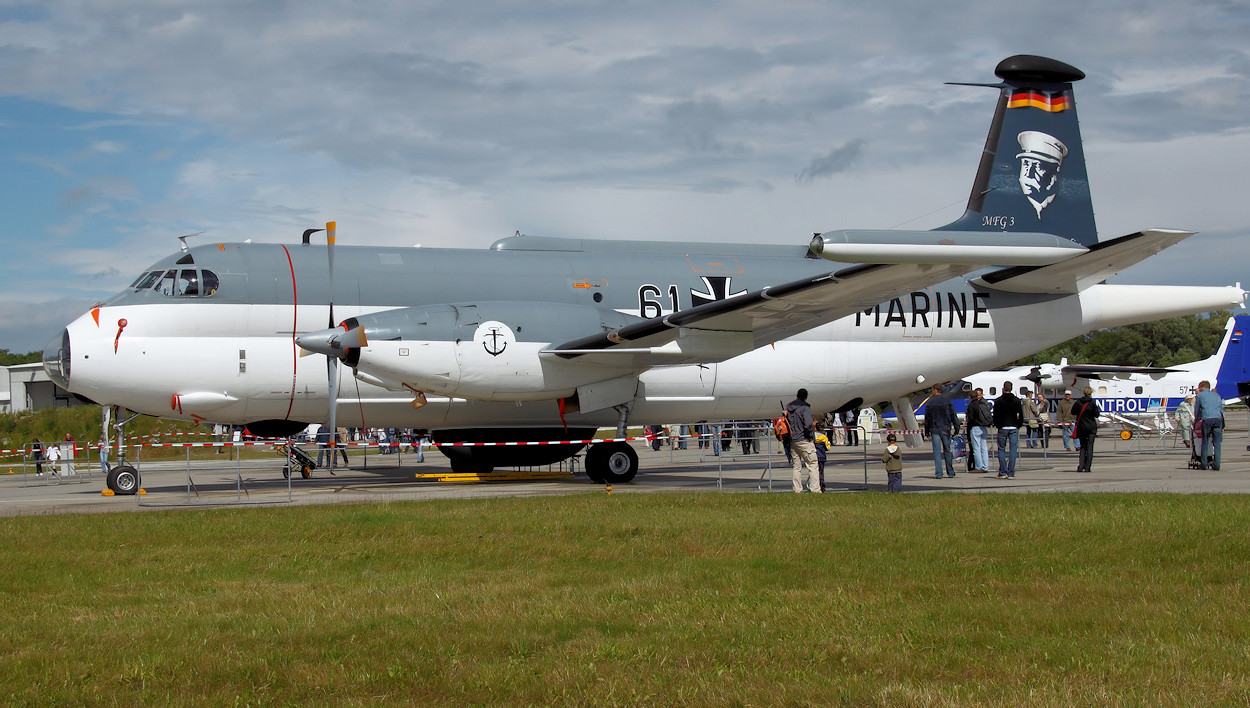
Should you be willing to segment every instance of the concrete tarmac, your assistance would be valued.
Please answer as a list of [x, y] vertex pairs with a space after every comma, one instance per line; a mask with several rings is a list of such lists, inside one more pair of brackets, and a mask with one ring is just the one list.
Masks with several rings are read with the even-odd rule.
[[[102, 496], [106, 484], [98, 465], [79, 465], [77, 476], [63, 478], [19, 473], [0, 476], [0, 516], [60, 513], [86, 513], [250, 505], [276, 506], [336, 503], [368, 503], [449, 498], [605, 493], [605, 486], [593, 483], [582, 473], [570, 474], [566, 465], [532, 469], [535, 479], [510, 479], [507, 473], [482, 481], [445, 481], [432, 475], [450, 474], [449, 461], [438, 452], [429, 452], [424, 463], [417, 463], [415, 455], [368, 455], [367, 467], [355, 453], [352, 466], [332, 474], [318, 468], [310, 479], [283, 479], [281, 458], [235, 461], [150, 462], [141, 464], [141, 484], [147, 494], [131, 496]], [[904, 448], [903, 493], [948, 492], [976, 493], [1073, 492], [1250, 493], [1250, 459], [1245, 422], [1232, 426], [1224, 438], [1221, 471], [1189, 470], [1189, 453], [1178, 441], [1149, 438], [1119, 439], [1116, 431], [1104, 430], [1097, 441], [1092, 474], [1076, 474], [1076, 452], [1064, 452], [1059, 436], [1053, 436], [1048, 450], [1022, 448], [1015, 479], [998, 479], [995, 474], [970, 474], [959, 464], [956, 478], [935, 479], [930, 447]], [[691, 443], [685, 451], [664, 446], [659, 452], [637, 442], [641, 470], [633, 483], [613, 485], [612, 493], [680, 492], [791, 493], [791, 471], [775, 442], [761, 440], [762, 454], [742, 455], [736, 445], [717, 457]], [[825, 472], [825, 490], [837, 493], [881, 493], [887, 477], [879, 460], [883, 444], [875, 441], [864, 448], [838, 447], [831, 451]]]

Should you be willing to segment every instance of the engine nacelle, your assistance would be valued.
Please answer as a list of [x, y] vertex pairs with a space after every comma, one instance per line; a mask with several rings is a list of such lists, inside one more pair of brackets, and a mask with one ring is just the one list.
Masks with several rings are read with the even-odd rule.
[[[550, 344], [618, 328], [636, 319], [613, 311], [569, 304], [529, 302], [489, 302], [422, 306], [384, 311], [349, 319], [329, 337], [327, 345], [348, 364], [381, 381], [423, 392], [479, 400], [542, 400], [571, 396], [577, 387], [623, 375], [630, 367], [614, 368], [539, 354]], [[311, 341], [324, 333], [305, 336]]]

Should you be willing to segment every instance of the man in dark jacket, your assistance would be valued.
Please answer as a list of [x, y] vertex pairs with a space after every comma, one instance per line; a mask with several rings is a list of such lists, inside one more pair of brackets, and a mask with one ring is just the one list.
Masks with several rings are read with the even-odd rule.
[[809, 490], [814, 493], [821, 493], [818, 472], [818, 462], [814, 445], [815, 435], [812, 412], [807, 400], [808, 392], [804, 387], [797, 391], [796, 399], [787, 406], [787, 424], [790, 430], [793, 465], [792, 483], [794, 492], [799, 493], [803, 491], [802, 477], [804, 465], [807, 469]]
[[1023, 411], [1021, 401], [1012, 393], [1013, 383], [1009, 381], [1003, 383], [1003, 392], [995, 401], [993, 409], [993, 421], [998, 430], [997, 435], [999, 478], [1014, 478], [1016, 461], [1018, 456], [1019, 429], [1023, 423]]
[[941, 384], [934, 384], [931, 389], [931, 394], [925, 405], [924, 433], [931, 440], [935, 470], [935, 477], [939, 479], [943, 477], [942, 465], [945, 461], [946, 476], [951, 478], [955, 477], [951, 439], [958, 429], [957, 415], [951, 401], [941, 393]]
[[1090, 473], [1091, 469], [1094, 443], [1098, 427], [1098, 418], [1101, 412], [1097, 404], [1092, 398], [1092, 387], [1086, 386], [1083, 390], [1083, 396], [1075, 401], [1072, 409], [1075, 415], [1075, 433], [1079, 442], [1079, 458], [1077, 472], [1082, 473]]
[[993, 413], [988, 401], [984, 400], [983, 389], [977, 388], [971, 392], [966, 417], [969, 436], [969, 448], [973, 461], [974, 470], [978, 472], [988, 472], [988, 429], [993, 423]]

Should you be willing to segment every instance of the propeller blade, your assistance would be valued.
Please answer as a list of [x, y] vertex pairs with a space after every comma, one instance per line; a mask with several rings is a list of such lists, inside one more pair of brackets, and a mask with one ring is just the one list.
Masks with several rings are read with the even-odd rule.
[[337, 431], [336, 422], [338, 383], [338, 359], [333, 356], [327, 356], [329, 415], [328, 425], [330, 430], [329, 441], [331, 455], [329, 468], [333, 474], [337, 455], [336, 442]]
[[337, 456], [336, 444], [337, 440], [336, 416], [337, 410], [338, 378], [338, 367], [339, 359], [346, 354], [338, 338], [341, 331], [336, 328], [334, 314], [334, 248], [336, 240], [336, 222], [326, 222], [329, 296], [329, 320], [328, 327], [338, 333], [326, 339], [329, 351], [322, 352], [327, 354], [327, 367], [328, 385], [330, 441], [331, 462], [329, 468], [332, 474]]
[[328, 273], [329, 291], [329, 318], [328, 327], [333, 329], [336, 325], [334, 317], [334, 255], [334, 248], [336, 240], [336, 222], [327, 222], [326, 226], [327, 242]]

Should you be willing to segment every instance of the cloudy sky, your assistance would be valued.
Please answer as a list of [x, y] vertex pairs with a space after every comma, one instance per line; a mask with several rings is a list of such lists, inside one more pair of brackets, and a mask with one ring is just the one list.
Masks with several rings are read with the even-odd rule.
[[176, 250], [180, 234], [203, 231], [212, 240], [296, 241], [303, 229], [337, 220], [340, 244], [414, 244], [479, 248], [514, 232], [555, 236], [806, 243], [812, 232], [841, 228], [933, 228], [962, 214], [995, 100], [993, 90], [942, 85], [944, 81], [992, 82], [995, 64], [1014, 53], [1042, 54], [1076, 65], [1089, 76], [1075, 87], [1100, 233], [1105, 239], [1147, 227], [1187, 228], [1200, 235], [1116, 277], [1121, 283], [1250, 284], [1244, 255], [1250, 223], [1245, 165], [1250, 154], [1250, 6], [1243, 0], [1008, 3], [830, 2], [454, 2], [74, 0], [28, 3], [0, 0], [0, 186], [4, 206], [0, 266], [0, 348], [39, 350], [64, 324], [130, 282], [144, 266]]

